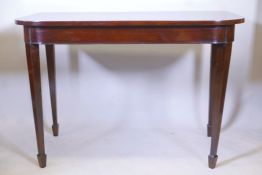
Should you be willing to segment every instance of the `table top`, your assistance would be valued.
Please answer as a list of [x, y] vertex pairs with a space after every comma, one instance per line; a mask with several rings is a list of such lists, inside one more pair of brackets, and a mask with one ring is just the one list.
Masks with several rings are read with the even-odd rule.
[[17, 25], [32, 26], [186, 26], [209, 25], [213, 26], [218, 25], [232, 25], [244, 22], [244, 18], [229, 12], [221, 11], [178, 11], [174, 12], [93, 12], [85, 13], [87, 12], [67, 13], [39, 13], [24, 17], [16, 19], [15, 21]]

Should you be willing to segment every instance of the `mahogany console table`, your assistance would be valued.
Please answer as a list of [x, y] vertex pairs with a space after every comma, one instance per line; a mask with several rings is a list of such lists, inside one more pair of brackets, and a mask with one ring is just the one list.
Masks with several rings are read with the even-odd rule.
[[206, 43], [211, 44], [210, 92], [209, 103], [209, 118], [207, 128], [207, 134], [211, 139], [211, 144], [210, 155], [208, 156], [209, 168], [215, 168], [217, 159], [217, 151], [219, 139], [222, 117], [230, 60], [232, 44], [234, 37], [235, 24], [244, 23], [243, 18], [228, 12], [135, 12], [131, 13], [40, 13], [18, 19], [14, 22], [19, 25], [23, 25], [24, 29], [24, 37], [29, 75], [34, 118], [38, 152], [38, 156], [39, 167], [46, 167], [46, 158], [44, 142], [43, 116], [42, 109], [41, 83], [39, 53], [39, 45], [44, 44], [46, 49], [49, 84], [51, 99], [53, 123], [52, 127], [54, 136], [58, 136], [58, 128], [56, 102], [55, 54], [54, 44], [133, 44], [137, 44], [146, 43], [150, 44], [161, 43], [161, 44], [174, 43], [185, 44], [190, 43], [199, 44]]

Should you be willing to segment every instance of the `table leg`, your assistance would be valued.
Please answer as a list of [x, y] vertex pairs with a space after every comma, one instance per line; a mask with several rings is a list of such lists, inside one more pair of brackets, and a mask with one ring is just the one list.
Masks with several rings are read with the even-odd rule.
[[218, 145], [221, 126], [223, 110], [225, 96], [227, 81], [231, 53], [232, 43], [229, 43], [225, 44], [212, 44], [211, 54], [211, 58], [210, 81], [210, 86], [209, 109], [209, 126], [211, 126], [211, 133], [209, 133], [211, 136], [211, 148], [209, 158], [209, 167], [211, 168], [215, 168], [217, 159], [217, 151]]
[[42, 168], [46, 166], [46, 158], [44, 142], [44, 138], [43, 117], [42, 105], [41, 84], [40, 64], [39, 55], [39, 45], [37, 44], [26, 44], [26, 51], [27, 61], [29, 76], [31, 93], [32, 103], [34, 118], [35, 127], [38, 152], [37, 159], [38, 157], [39, 166]]
[[59, 125], [57, 119], [57, 113], [56, 96], [56, 80], [55, 76], [56, 72], [55, 65], [55, 50], [54, 45], [45, 45], [46, 50], [47, 62], [48, 75], [49, 83], [50, 94], [52, 111], [53, 124], [52, 126], [53, 134], [54, 136], [58, 136]]

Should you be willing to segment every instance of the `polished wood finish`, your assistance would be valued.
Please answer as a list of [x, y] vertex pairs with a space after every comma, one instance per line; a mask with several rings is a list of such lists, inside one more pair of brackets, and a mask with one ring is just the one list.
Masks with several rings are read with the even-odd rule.
[[228, 12], [159, 12], [155, 13], [151, 12], [137, 13], [46, 13], [33, 15], [15, 20], [16, 23], [24, 26], [24, 38], [26, 46], [27, 58], [34, 115], [38, 149], [38, 157], [40, 167], [45, 167], [46, 161], [44, 146], [41, 87], [39, 57], [39, 44], [46, 44], [46, 49], [50, 92], [53, 121], [53, 132], [55, 136], [58, 135], [58, 127], [56, 103], [55, 59], [54, 44], [98, 44], [103, 43], [114, 44], [125, 43], [130, 44], [153, 43], [159, 43], [163, 44], [170, 43], [198, 43], [200, 44], [207, 43], [212, 45], [211, 55], [209, 113], [209, 117], [207, 129], [207, 133], [211, 138], [211, 145], [210, 154], [208, 158], [210, 168], [215, 168], [217, 159], [217, 153], [226, 88], [232, 44], [234, 37], [235, 24], [244, 23], [243, 18]]
[[46, 45], [46, 51], [47, 63], [48, 75], [49, 83], [50, 95], [52, 111], [53, 124], [52, 126], [53, 134], [54, 136], [58, 136], [58, 132], [59, 126], [57, 119], [57, 113], [56, 96], [56, 80], [55, 76], [56, 72], [55, 65], [55, 50], [54, 45]]
[[233, 41], [234, 26], [198, 26], [190, 27], [186, 26], [178, 27], [158, 27], [154, 26], [150, 27], [133, 27], [128, 26], [126, 27], [67, 27], [63, 30], [59, 27], [39, 27], [27, 28], [26, 33], [27, 31], [29, 37], [25, 37], [25, 42], [31, 43], [35, 43], [64, 44], [95, 44], [102, 43], [111, 44], [115, 43], [130, 44], [155, 43], [188, 43], [218, 43], [229, 42]]
[[84, 13], [41, 13], [35, 14], [17, 19], [16, 23], [20, 25], [28, 26], [55, 27], [53, 26], [66, 27], [89, 27], [94, 26], [105, 27], [109, 27], [116, 26], [114, 27], [125, 26], [150, 26], [148, 27], [156, 26], [160, 27], [161, 26], [214, 26], [229, 25], [233, 25], [244, 22], [244, 18], [229, 12], [217, 11], [178, 11], [176, 12], [108, 12], [100, 13], [102, 12]]
[[232, 43], [228, 43], [224, 44], [212, 44], [211, 51], [211, 59], [210, 82], [209, 117], [209, 124], [208, 124], [212, 129], [211, 133], [208, 134], [211, 135], [211, 148], [209, 158], [209, 167], [211, 168], [215, 168], [217, 159], [217, 151], [220, 132], [221, 126], [222, 118], [226, 88], [227, 83], [228, 75], [230, 60], [231, 55]]
[[46, 165], [46, 158], [44, 142], [44, 138], [43, 117], [42, 104], [41, 85], [41, 81], [39, 53], [39, 45], [35, 44], [26, 44], [27, 65], [28, 67], [29, 76], [31, 92], [32, 103], [34, 118], [35, 128], [37, 141], [38, 153], [37, 158], [38, 156], [39, 166], [41, 167], [45, 167]]

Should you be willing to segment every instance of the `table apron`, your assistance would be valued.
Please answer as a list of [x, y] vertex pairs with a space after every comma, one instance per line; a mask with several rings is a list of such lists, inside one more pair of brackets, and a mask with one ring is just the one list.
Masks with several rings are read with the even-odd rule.
[[141, 44], [146, 43], [150, 44], [159, 43], [175, 43], [179, 44], [188, 43], [228, 43], [234, 41], [234, 24], [229, 26], [171, 26], [163, 27], [151, 26], [143, 27], [139, 26], [108, 27], [31, 27], [25, 26], [24, 28], [25, 42], [32, 44], [100, 44]]

